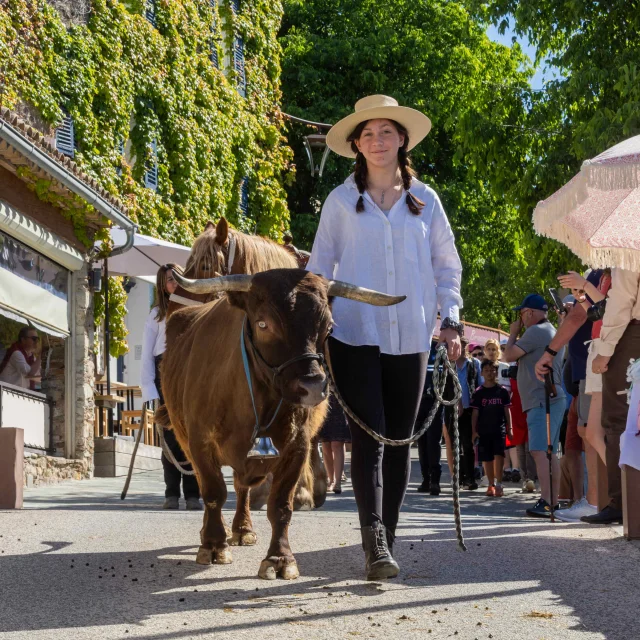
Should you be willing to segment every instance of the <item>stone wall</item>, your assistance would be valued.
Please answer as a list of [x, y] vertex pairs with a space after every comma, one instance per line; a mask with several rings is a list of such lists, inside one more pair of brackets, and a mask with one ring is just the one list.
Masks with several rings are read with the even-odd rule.
[[32, 453], [25, 453], [24, 466], [24, 487], [30, 488], [72, 479], [79, 480], [91, 477], [91, 469], [87, 467], [86, 460], [71, 460], [60, 457], [56, 457]]
[[88, 277], [90, 263], [86, 262], [82, 269], [74, 274], [72, 278], [75, 294], [75, 335], [69, 339], [75, 340], [75, 444], [74, 459], [82, 462], [84, 468], [90, 473], [93, 468], [94, 442], [94, 418], [95, 408], [94, 399], [95, 377], [95, 367], [93, 354], [94, 346], [94, 329], [93, 294], [89, 286]]
[[49, 445], [54, 448], [53, 454], [64, 455], [66, 434], [65, 415], [65, 339], [41, 334], [43, 342], [42, 359], [42, 391], [56, 403], [53, 409], [53, 442]]

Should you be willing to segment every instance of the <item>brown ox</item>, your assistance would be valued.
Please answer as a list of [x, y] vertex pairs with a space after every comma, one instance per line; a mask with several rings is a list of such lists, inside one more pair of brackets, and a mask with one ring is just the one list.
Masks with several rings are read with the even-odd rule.
[[[205, 505], [204, 519], [196, 561], [201, 564], [230, 563], [232, 558], [222, 513], [227, 494], [221, 467], [227, 464], [234, 469], [237, 508], [232, 527], [232, 544], [256, 544], [249, 510], [248, 489], [259, 484], [270, 471], [273, 475], [273, 484], [268, 501], [267, 515], [272, 527], [272, 537], [266, 557], [260, 565], [259, 577], [294, 579], [299, 573], [287, 539], [294, 491], [308, 457], [310, 441], [319, 429], [326, 411], [326, 380], [319, 357], [332, 324], [329, 296], [341, 296], [379, 305], [395, 304], [403, 299], [328, 280], [299, 269], [278, 269], [257, 274], [221, 277], [205, 281], [189, 281], [175, 275], [182, 287], [200, 293], [228, 291], [226, 298], [197, 307], [188, 307], [174, 313], [167, 323], [167, 346], [162, 365], [162, 385], [167, 415], [160, 415], [159, 420], [168, 419], [184, 452], [196, 471]], [[245, 344], [260, 424], [265, 425], [276, 415], [267, 433], [281, 453], [279, 458], [262, 460], [248, 458], [255, 422], [250, 393], [241, 355], [241, 339]]]
[[[206, 279], [221, 275], [236, 274], [253, 274], [275, 268], [293, 268], [306, 265], [306, 256], [289, 243], [283, 246], [263, 237], [245, 234], [230, 228], [226, 219], [222, 217], [217, 224], [209, 221], [201, 235], [194, 242], [183, 276], [190, 279]], [[319, 454], [318, 444], [315, 439], [311, 444], [311, 453], [308, 467], [304, 469], [294, 496], [294, 509], [303, 510], [322, 507], [326, 499], [327, 480], [326, 471]], [[182, 302], [170, 300], [168, 315], [188, 304], [200, 304], [212, 301], [220, 295], [210, 292], [200, 293], [189, 291], [179, 286], [172, 297], [178, 300], [183, 297]], [[271, 486], [271, 475], [267, 480], [249, 492], [251, 509], [260, 509], [266, 504]]]

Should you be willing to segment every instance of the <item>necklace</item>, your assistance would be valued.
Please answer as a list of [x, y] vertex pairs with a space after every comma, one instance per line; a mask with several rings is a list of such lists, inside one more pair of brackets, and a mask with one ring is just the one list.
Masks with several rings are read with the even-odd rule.
[[[384, 189], [381, 189], [380, 204], [380, 205], [384, 205], [385, 199], [385, 195], [387, 191], [395, 189], [395, 187], [401, 184], [397, 182], [392, 185], [391, 186]], [[375, 198], [372, 197], [375, 202]]]

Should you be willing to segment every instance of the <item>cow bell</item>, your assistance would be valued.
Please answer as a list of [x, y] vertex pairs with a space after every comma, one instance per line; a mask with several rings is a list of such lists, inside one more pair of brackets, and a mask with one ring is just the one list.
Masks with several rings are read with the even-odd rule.
[[280, 456], [279, 452], [269, 437], [256, 437], [253, 446], [246, 456], [249, 458], [258, 458], [256, 459], [275, 458]]

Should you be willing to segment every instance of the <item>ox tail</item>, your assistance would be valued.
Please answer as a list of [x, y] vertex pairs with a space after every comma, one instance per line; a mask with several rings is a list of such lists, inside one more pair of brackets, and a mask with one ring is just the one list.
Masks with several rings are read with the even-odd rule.
[[171, 429], [171, 424], [168, 411], [166, 405], [162, 405], [155, 411], [155, 423], [159, 426], [166, 429]]

